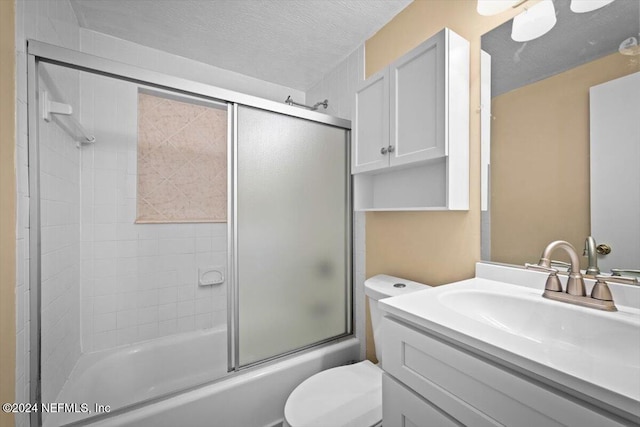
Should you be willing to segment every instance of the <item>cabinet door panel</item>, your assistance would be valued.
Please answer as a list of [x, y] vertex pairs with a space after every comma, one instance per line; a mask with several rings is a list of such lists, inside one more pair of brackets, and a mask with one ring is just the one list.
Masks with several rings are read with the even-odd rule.
[[[509, 426], [556, 427], [565, 425], [578, 426], [621, 427], [624, 423], [598, 411], [591, 405], [566, 396], [558, 390], [545, 387], [513, 372], [506, 370], [404, 324], [385, 317], [382, 327], [382, 345], [383, 369], [395, 378], [466, 425], [480, 425], [478, 416], [482, 414], [499, 424]], [[467, 405], [453, 405], [457, 401]], [[468, 410], [474, 407], [476, 411]]]
[[445, 31], [441, 33], [426, 43], [393, 63], [390, 68], [391, 119], [390, 117], [391, 143], [394, 147], [390, 162], [392, 166], [441, 157], [445, 155], [445, 95], [446, 91], [445, 72]]
[[359, 173], [388, 167], [389, 155], [381, 153], [381, 149], [389, 146], [389, 104], [388, 69], [385, 70], [367, 79], [358, 89], [355, 96], [354, 129], [355, 138], [352, 147], [352, 173]]
[[430, 426], [447, 427], [462, 427], [463, 425], [440, 410], [395, 380], [387, 374], [383, 374], [383, 426], [396, 427], [426, 427]]

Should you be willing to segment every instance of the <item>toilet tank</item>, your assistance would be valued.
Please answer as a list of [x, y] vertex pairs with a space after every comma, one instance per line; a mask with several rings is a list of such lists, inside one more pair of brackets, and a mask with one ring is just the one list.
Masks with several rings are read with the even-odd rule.
[[376, 356], [379, 362], [381, 362], [381, 355], [378, 347], [380, 328], [382, 317], [382, 313], [378, 306], [378, 300], [394, 296], [402, 295], [413, 292], [430, 288], [430, 286], [420, 283], [388, 275], [377, 275], [365, 280], [364, 284], [365, 288], [365, 295], [368, 297], [373, 331]]

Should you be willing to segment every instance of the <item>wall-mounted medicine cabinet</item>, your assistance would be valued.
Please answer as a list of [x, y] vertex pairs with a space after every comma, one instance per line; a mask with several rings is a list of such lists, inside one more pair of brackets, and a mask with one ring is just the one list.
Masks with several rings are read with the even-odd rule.
[[356, 92], [354, 107], [354, 142], [352, 146], [352, 172], [354, 176], [354, 209], [359, 210], [468, 210], [469, 199], [469, 42], [450, 30], [445, 28], [382, 70], [361, 83]]

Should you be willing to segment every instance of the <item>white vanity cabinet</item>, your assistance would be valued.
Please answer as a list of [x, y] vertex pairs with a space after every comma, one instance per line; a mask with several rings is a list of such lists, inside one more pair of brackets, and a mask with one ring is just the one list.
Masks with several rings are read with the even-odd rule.
[[382, 356], [384, 373], [383, 390], [383, 423], [385, 427], [406, 426], [460, 425], [471, 426], [589, 426], [598, 427], [630, 425], [628, 421], [622, 420], [607, 412], [598, 410], [591, 404], [574, 397], [569, 397], [564, 391], [523, 376], [514, 369], [503, 366], [409, 324], [387, 317], [383, 320], [382, 341]]
[[354, 176], [355, 210], [468, 210], [469, 165], [469, 42], [450, 30], [444, 29], [362, 83], [356, 91], [354, 107], [354, 140], [352, 146], [352, 172]]

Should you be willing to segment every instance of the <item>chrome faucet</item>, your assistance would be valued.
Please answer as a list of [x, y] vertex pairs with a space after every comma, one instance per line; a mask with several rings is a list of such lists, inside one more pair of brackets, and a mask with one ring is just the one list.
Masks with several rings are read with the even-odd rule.
[[[606, 281], [618, 281], [608, 276], [597, 276], [598, 281], [594, 287], [590, 296], [586, 296], [584, 279], [580, 271], [579, 262], [579, 258], [574, 247], [569, 243], [565, 241], [554, 241], [547, 245], [542, 254], [538, 264], [525, 264], [526, 268], [550, 273], [544, 289], [543, 297], [573, 304], [610, 311], [617, 311], [610, 291], [607, 285]], [[551, 267], [551, 254], [557, 249], [562, 249], [568, 253], [571, 261], [571, 268], [567, 282], [566, 291], [563, 290], [562, 284], [557, 276], [558, 270]]]
[[600, 274], [600, 270], [597, 264], [597, 254], [596, 241], [592, 236], [588, 236], [585, 241], [583, 256], [588, 256], [588, 266], [586, 272], [587, 275], [591, 275], [595, 276]]

